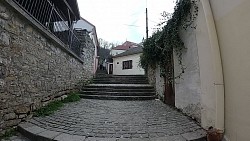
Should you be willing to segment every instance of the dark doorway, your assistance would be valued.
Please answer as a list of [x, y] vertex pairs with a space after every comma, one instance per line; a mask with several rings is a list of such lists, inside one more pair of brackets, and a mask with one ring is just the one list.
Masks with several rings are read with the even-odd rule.
[[113, 74], [113, 64], [109, 64], [109, 74]]
[[[164, 76], [165, 85], [164, 100], [165, 103], [169, 105], [175, 106], [175, 92], [174, 81], [175, 80], [172, 81], [167, 79], [169, 78], [165, 77]], [[170, 60], [167, 64], [166, 69], [167, 71], [172, 77], [174, 79], [174, 64], [173, 56], [173, 52], [169, 53], [171, 52], [168, 53], [171, 54], [170, 57], [169, 61]]]

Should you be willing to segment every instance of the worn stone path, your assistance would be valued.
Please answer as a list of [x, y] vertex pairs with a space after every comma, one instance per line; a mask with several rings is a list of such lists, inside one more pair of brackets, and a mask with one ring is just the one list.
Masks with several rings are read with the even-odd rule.
[[39, 136], [44, 136], [48, 138], [52, 138], [55, 140], [69, 140], [69, 138], [77, 140], [88, 141], [118, 140], [120, 141], [135, 140], [170, 141], [183, 141], [197, 139], [205, 136], [204, 130], [188, 117], [185, 116], [181, 113], [157, 100], [139, 101], [125, 101], [103, 100], [83, 99], [78, 102], [68, 104], [60, 110], [50, 116], [44, 117], [36, 117], [24, 124], [20, 125], [22, 132], [31, 132]]

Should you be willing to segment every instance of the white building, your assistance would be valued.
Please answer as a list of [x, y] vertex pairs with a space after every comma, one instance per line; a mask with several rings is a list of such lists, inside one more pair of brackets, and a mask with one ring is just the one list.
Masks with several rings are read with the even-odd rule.
[[128, 49], [128, 50], [113, 57], [113, 74], [116, 75], [144, 75], [145, 73], [144, 69], [139, 66], [140, 58], [141, 53], [142, 55], [142, 47], [135, 47]]

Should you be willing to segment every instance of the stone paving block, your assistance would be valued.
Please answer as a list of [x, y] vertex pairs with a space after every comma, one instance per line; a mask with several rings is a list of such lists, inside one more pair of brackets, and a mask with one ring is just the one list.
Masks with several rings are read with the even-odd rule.
[[167, 139], [164, 141], [186, 141], [186, 139], [185, 139], [180, 135], [176, 135], [174, 136], [164, 137]]
[[24, 129], [27, 131], [31, 133], [36, 135], [37, 134], [38, 134], [47, 130], [47, 129], [42, 128], [35, 125], [27, 128]]
[[98, 138], [94, 137], [91, 137], [87, 138], [83, 141], [117, 141], [117, 139], [115, 138]]
[[182, 135], [187, 141], [191, 141], [201, 139], [202, 141], [202, 138], [206, 136], [206, 132], [203, 130], [197, 130], [199, 131], [190, 132], [182, 134]]
[[152, 141], [150, 139], [140, 138], [130, 138], [132, 139], [124, 138], [119, 138], [121, 139], [117, 139], [117, 141]]
[[36, 135], [38, 136], [49, 139], [53, 139], [57, 136], [61, 134], [60, 132], [53, 131], [47, 130], [43, 132], [42, 132]]
[[34, 126], [34, 124], [27, 122], [23, 122], [25, 123], [21, 123], [17, 126], [20, 126], [22, 128], [27, 128], [33, 126]]
[[151, 141], [149, 139], [143, 138], [133, 138], [129, 141]]
[[178, 135], [175, 135], [177, 136], [170, 136], [162, 137], [154, 138], [150, 138], [150, 141], [186, 141], [186, 138], [185, 140], [182, 136]]
[[59, 141], [84, 141], [85, 140], [85, 136], [72, 135], [63, 133], [59, 135], [54, 138], [54, 140]]
[[122, 134], [123, 138], [130, 138], [132, 136], [129, 134], [123, 134], [123, 136]]

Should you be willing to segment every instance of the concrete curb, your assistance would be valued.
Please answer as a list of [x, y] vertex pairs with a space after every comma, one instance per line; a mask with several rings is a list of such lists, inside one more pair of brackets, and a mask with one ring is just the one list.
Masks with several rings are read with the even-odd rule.
[[31, 123], [27, 122], [26, 122], [18, 125], [18, 131], [26, 137], [33, 141], [85, 141], [86, 137], [84, 136], [72, 135], [64, 133], [53, 131], [47, 129], [41, 128]]
[[133, 139], [127, 138], [103, 138], [89, 137], [69, 134], [60, 132], [52, 131], [51, 130], [42, 128], [36, 125], [29, 122], [25, 122], [18, 125], [18, 131], [23, 135], [28, 138], [32, 141], [206, 141], [206, 133], [204, 130], [200, 130], [179, 135], [168, 136], [155, 138], [131, 138]]

